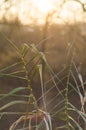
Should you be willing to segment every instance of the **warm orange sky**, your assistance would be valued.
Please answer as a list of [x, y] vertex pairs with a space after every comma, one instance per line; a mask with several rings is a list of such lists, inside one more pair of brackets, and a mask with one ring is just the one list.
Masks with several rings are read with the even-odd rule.
[[[85, 15], [85, 12], [84, 14], [81, 6], [80, 3], [76, 2], [73, 0], [67, 0], [67, 1], [64, 5], [63, 1], [65, 0], [37, 0], [39, 1], [35, 0], [16, 0], [12, 1], [11, 6], [11, 7], [6, 13], [4, 9], [5, 6], [9, 6], [9, 3], [4, 4], [3, 1], [4, 0], [0, 0], [1, 9], [0, 13], [0, 17], [1, 19], [4, 13], [6, 15], [4, 16], [8, 19], [12, 18], [11, 19], [11, 20], [16, 18], [16, 16], [18, 16], [20, 21], [21, 21], [22, 24], [28, 24], [32, 22], [33, 20], [41, 24], [44, 23], [45, 19], [48, 14], [48, 13], [52, 13], [54, 10], [55, 12], [52, 19], [54, 20], [51, 20], [56, 22], [60, 21], [60, 22], [62, 21], [66, 21], [65, 22], [69, 21], [73, 22], [74, 21], [80, 21], [85, 20], [86, 22], [86, 19], [84, 15]], [[81, 0], [82, 2], [86, 2], [86, 0]], [[61, 17], [61, 20], [59, 20]]]

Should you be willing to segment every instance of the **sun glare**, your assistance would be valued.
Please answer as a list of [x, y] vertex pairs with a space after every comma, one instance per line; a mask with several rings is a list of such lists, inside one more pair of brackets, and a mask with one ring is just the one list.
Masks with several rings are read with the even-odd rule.
[[35, 4], [40, 12], [45, 14], [49, 12], [50, 11], [52, 11], [54, 7], [51, 1], [49, 0], [39, 0], [38, 4], [37, 1], [38, 0], [36, 0]]
[[[18, 15], [18, 17], [22, 24], [29, 24], [33, 22], [35, 25], [35, 23], [40, 24], [44, 24], [46, 19], [46, 15], [47, 17], [50, 12], [52, 18], [52, 22], [58, 23], [59, 22], [64, 21], [62, 22], [66, 21], [71, 22], [75, 20], [77, 20], [81, 21], [83, 17], [82, 9], [80, 3], [75, 1], [70, 1], [64, 2], [64, 0], [37, 0], [39, 1], [35, 0], [24, 0], [26, 1], [22, 0], [18, 0], [20, 1], [15, 0], [15, 1], [9, 11], [7, 11], [7, 15], [5, 15], [6, 17], [10, 19], [10, 18], [14, 18], [15, 19]], [[3, 11], [5, 11], [3, 6], [1, 6], [2, 8], [1, 12], [0, 13], [0, 19], [4, 18], [3, 17], [3, 13], [4, 14], [6, 13]], [[0, 0], [0, 5], [3, 5], [3, 0]], [[84, 2], [86, 2], [86, 0], [81, 0]]]

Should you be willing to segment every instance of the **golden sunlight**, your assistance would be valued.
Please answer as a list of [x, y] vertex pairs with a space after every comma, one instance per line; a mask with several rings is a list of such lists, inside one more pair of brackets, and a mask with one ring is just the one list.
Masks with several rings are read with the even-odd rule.
[[[26, 24], [24, 25], [32, 23], [43, 24], [45, 23], [46, 17], [50, 12], [52, 18], [51, 22], [52, 21], [57, 23], [62, 21], [63, 23], [64, 21], [73, 22], [74, 20], [78, 21], [82, 21], [84, 16], [84, 21], [85, 20], [86, 20], [80, 3], [75, 1], [71, 1], [67, 0], [65, 3], [64, 0], [37, 0], [39, 1], [35, 0], [21, 0], [17, 1], [19, 0], [12, 1], [11, 6], [12, 4], [11, 8], [10, 5], [7, 11], [5, 10], [5, 6], [7, 6], [6, 8], [8, 7], [7, 3], [4, 3], [3, 0], [0, 0], [1, 9], [0, 14], [0, 20], [3, 19], [3, 15], [6, 16], [6, 19], [11, 20], [11, 21], [16, 19], [17, 17], [21, 23], [22, 24]], [[83, 2], [86, 1], [86, 0], [82, 0]]]
[[[22, 23], [24, 20], [25, 24], [29, 22], [30, 22], [30, 20], [34, 19], [40, 24], [44, 24], [45, 22], [46, 17], [48, 14], [49, 13], [56, 12], [56, 13], [60, 18], [61, 19], [60, 21], [61, 23], [61, 20], [64, 22], [64, 20], [69, 22], [73, 22], [76, 19], [77, 22], [78, 20], [81, 21], [82, 19], [82, 13], [83, 15], [80, 3], [73, 1], [72, 2], [70, 1], [64, 2], [64, 0], [39, 0], [37, 3], [37, 0], [31, 0], [31, 2], [27, 0], [26, 0], [27, 2], [26, 4], [26, 2], [22, 0], [22, 6], [21, 10], [22, 9], [24, 13], [22, 15], [20, 11], [20, 14], [22, 19]], [[59, 21], [59, 20], [55, 18], [58, 16], [54, 16], [56, 17], [50, 16], [52, 17], [52, 21], [56, 22], [57, 24]], [[30, 17], [31, 15], [32, 19]], [[29, 12], [31, 13], [28, 13]]]
[[40, 12], [44, 14], [48, 13], [48, 12], [53, 10], [54, 9], [54, 5], [53, 5], [52, 1], [48, 0], [39, 0], [39, 2], [36, 1], [38, 0], [35, 0], [34, 3], [37, 7]]

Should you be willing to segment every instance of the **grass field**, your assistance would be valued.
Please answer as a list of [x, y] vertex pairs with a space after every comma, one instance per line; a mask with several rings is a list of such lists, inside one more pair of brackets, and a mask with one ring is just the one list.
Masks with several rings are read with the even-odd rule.
[[85, 69], [86, 61], [86, 53], [85, 55], [86, 43], [85, 45], [86, 39], [82, 33], [80, 29], [81, 23], [77, 23], [76, 25], [55, 25], [49, 26], [46, 32], [46, 36], [43, 31], [44, 27], [35, 26], [27, 27], [29, 26], [8, 25], [10, 24], [5, 25], [1, 24], [0, 27], [0, 68], [0, 108], [1, 114], [0, 129], [7, 130], [7, 129], [12, 130], [36, 130], [57, 130], [61, 129], [66, 130], [85, 130], [86, 128], [85, 123], [86, 125], [86, 115], [85, 111], [86, 107], [85, 101], [86, 81], [85, 76], [86, 78], [86, 67]]

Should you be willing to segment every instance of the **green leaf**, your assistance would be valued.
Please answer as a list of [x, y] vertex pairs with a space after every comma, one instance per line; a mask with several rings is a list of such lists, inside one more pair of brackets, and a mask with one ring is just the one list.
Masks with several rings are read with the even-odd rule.
[[40, 76], [41, 84], [43, 87], [43, 82], [42, 71], [42, 64], [38, 65], [38, 67]]
[[15, 63], [4, 68], [0, 70], [0, 72], [2, 72], [8, 70], [9, 70], [9, 69], [21, 64], [23, 62], [18, 62], [16, 63]]
[[20, 51], [18, 47], [17, 47], [15, 43], [14, 43], [6, 36], [2, 33], [3, 37], [7, 40], [10, 45], [12, 45], [12, 46], [16, 51], [20, 56]]
[[0, 99], [1, 100], [10, 96], [16, 93], [25, 89], [27, 88], [23, 87], [19, 87], [17, 88], [16, 88], [11, 91], [2, 97]]
[[0, 111], [1, 111], [11, 106], [18, 104], [27, 104], [27, 102], [21, 100], [15, 101], [17, 100], [10, 102], [5, 105], [1, 107], [0, 106]]
[[23, 43], [25, 44], [22, 44], [22, 48], [21, 52], [23, 56], [23, 57], [27, 54], [28, 50], [27, 44]]
[[79, 114], [79, 115], [84, 121], [86, 124], [86, 114], [80, 111], [74, 106], [70, 103], [68, 104], [72, 107], [67, 110], [72, 111], [74, 111]]
[[0, 77], [5, 77], [3, 76], [10, 77], [16, 78], [20, 79], [27, 80], [25, 77], [21, 77], [16, 75], [10, 74], [0, 73]]
[[45, 55], [43, 52], [40, 52], [41, 57], [44, 62], [48, 65]]
[[67, 127], [65, 125], [61, 125], [63, 126], [56, 127], [56, 130], [65, 129]]
[[79, 130], [83, 130], [80, 126], [73, 118], [69, 116], [69, 117], [74, 123], [78, 128]]

